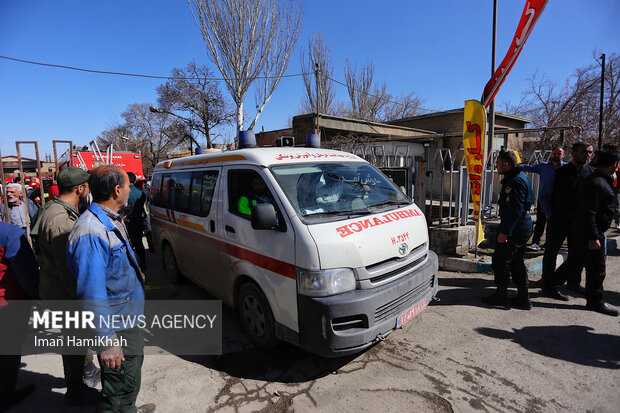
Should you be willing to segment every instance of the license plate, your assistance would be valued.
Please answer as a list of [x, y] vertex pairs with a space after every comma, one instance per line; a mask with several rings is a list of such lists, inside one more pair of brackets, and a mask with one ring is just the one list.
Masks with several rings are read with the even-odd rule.
[[425, 299], [422, 300], [415, 304], [411, 307], [402, 313], [397, 319], [396, 328], [399, 328], [417, 315], [425, 308], [427, 304]]

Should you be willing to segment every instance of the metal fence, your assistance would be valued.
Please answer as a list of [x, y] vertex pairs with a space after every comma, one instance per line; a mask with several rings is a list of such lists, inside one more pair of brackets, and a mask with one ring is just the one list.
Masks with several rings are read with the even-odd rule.
[[[392, 167], [407, 168], [410, 172], [412, 187], [410, 193], [417, 204], [424, 209], [429, 226], [440, 227], [450, 227], [473, 224], [473, 209], [463, 148], [453, 150], [441, 147], [431, 154], [427, 152], [425, 157], [411, 155], [409, 145], [397, 145], [386, 151], [386, 147], [382, 145], [359, 146], [351, 152], [363, 158], [378, 168], [388, 168]], [[499, 151], [494, 151], [487, 156], [485, 171], [485, 186], [481, 203], [481, 213], [484, 219], [492, 219], [498, 217], [499, 212], [497, 203], [501, 178], [495, 170], [495, 164]], [[548, 161], [551, 151], [536, 150], [523, 159], [522, 163], [533, 164]], [[539, 175], [534, 173], [527, 173], [532, 183], [532, 208], [535, 209], [538, 201]]]
[[[435, 152], [434, 159], [430, 160], [426, 174], [424, 178], [427, 189], [428, 199], [423, 203], [429, 225], [436, 226], [455, 226], [473, 224], [473, 205], [469, 188], [468, 176], [463, 149], [452, 150], [443, 148]], [[495, 169], [495, 164], [499, 151], [493, 151], [487, 157], [485, 167], [485, 178], [481, 211], [483, 218], [491, 219], [498, 217], [499, 212], [497, 203], [501, 182], [501, 178]], [[548, 161], [551, 151], [544, 151], [536, 150], [526, 158], [522, 159], [522, 163], [535, 164]], [[527, 173], [532, 183], [532, 206], [534, 210], [538, 200], [538, 193], [540, 182], [539, 175], [535, 173]]]

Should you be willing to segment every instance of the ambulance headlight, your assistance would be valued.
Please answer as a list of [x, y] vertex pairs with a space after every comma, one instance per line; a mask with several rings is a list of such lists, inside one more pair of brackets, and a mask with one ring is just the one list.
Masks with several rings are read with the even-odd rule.
[[357, 287], [353, 270], [349, 268], [342, 268], [314, 271], [299, 268], [297, 271], [297, 280], [298, 292], [303, 295], [310, 296], [329, 296], [353, 290]]

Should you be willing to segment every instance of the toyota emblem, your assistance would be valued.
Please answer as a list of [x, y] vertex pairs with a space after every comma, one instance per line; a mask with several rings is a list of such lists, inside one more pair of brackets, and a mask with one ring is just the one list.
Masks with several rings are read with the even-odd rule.
[[403, 256], [407, 254], [408, 249], [408, 245], [405, 243], [401, 243], [398, 249], [398, 250], [400, 254], [401, 255]]

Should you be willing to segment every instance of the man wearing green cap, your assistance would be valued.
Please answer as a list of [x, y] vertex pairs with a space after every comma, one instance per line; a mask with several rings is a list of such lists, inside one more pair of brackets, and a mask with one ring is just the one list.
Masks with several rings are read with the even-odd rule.
[[[59, 190], [59, 196], [47, 204], [41, 212], [33, 221], [32, 234], [35, 241], [38, 259], [40, 266], [40, 276], [39, 295], [44, 300], [76, 300], [76, 281], [69, 268], [66, 256], [67, 243], [69, 234], [79, 216], [78, 208], [79, 202], [85, 202], [89, 193], [89, 173], [81, 168], [67, 167], [60, 172], [57, 178]], [[63, 355], [63, 365], [67, 391], [65, 395], [67, 405], [79, 404], [95, 397], [96, 393], [82, 382], [85, 371], [85, 359], [87, 351], [84, 347], [82, 355]], [[87, 367], [88, 371], [98, 370], [91, 361]], [[68, 331], [63, 331], [63, 336], [71, 333]]]

